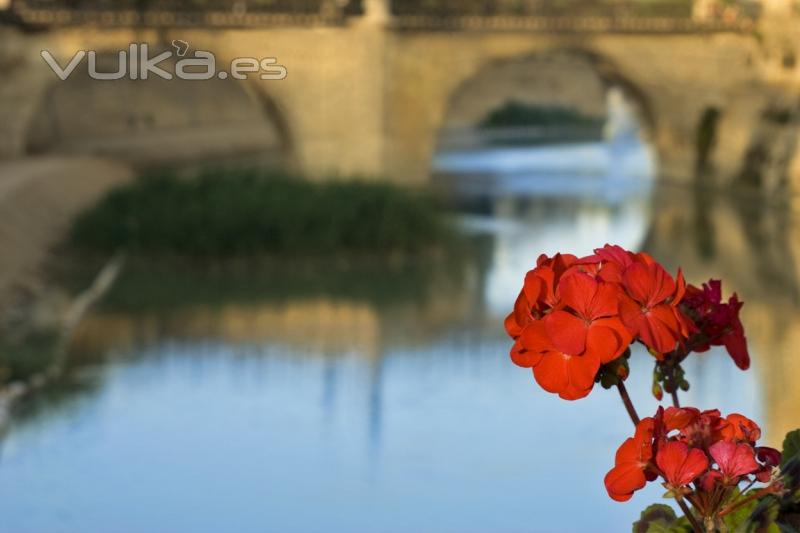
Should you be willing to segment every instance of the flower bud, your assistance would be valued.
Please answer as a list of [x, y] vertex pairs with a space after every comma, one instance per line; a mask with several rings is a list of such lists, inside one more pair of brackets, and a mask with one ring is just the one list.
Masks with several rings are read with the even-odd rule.
[[618, 384], [619, 380], [613, 373], [609, 372], [603, 372], [600, 379], [601, 386], [605, 389], [610, 389]]
[[663, 398], [663, 390], [659, 383], [654, 383], [652, 389], [652, 393], [655, 398], [660, 402]]

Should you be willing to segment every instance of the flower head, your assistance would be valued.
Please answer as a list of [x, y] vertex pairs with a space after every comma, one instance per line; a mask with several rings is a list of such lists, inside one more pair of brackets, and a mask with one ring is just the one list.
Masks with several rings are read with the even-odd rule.
[[745, 480], [768, 482], [772, 476], [774, 468], [780, 463], [780, 453], [770, 448], [755, 447], [755, 441], [761, 433], [754, 422], [736, 413], [724, 418], [717, 409], [702, 411], [693, 407], [679, 408], [671, 407], [665, 410], [660, 407], [654, 417], [643, 419], [637, 426], [634, 436], [626, 440], [617, 452], [614, 467], [606, 474], [605, 485], [611, 498], [621, 502], [630, 499], [633, 492], [645, 486], [646, 482], [661, 476], [665, 484], [671, 491], [691, 497], [696, 501], [721, 503], [712, 496], [718, 487], [730, 488]]
[[737, 443], [723, 440], [715, 443], [709, 447], [709, 452], [711, 456], [718, 465], [721, 476], [721, 482], [726, 485], [733, 485], [737, 484], [741, 476], [752, 473], [759, 469], [759, 465], [755, 459], [755, 451], [751, 445], [744, 443]]
[[511, 359], [520, 366], [533, 369], [535, 379], [544, 389], [566, 399], [573, 400], [587, 396], [592, 389], [600, 366], [616, 359], [625, 351], [631, 341], [631, 335], [619, 318], [619, 288], [589, 273], [598, 271], [589, 260], [577, 260], [574, 256], [557, 255], [552, 258], [540, 257], [536, 268], [528, 273], [513, 312], [506, 318], [506, 331], [516, 340], [511, 352]]
[[735, 293], [729, 298], [727, 303], [722, 303], [721, 281], [712, 279], [700, 288], [690, 285], [686, 287], [686, 295], [681, 306], [684, 311], [695, 323], [697, 330], [691, 341], [693, 350], [699, 352], [707, 351], [711, 346], [724, 346], [735, 363], [740, 369], [745, 370], [749, 368], [750, 360], [745, 333], [739, 315], [743, 304]]

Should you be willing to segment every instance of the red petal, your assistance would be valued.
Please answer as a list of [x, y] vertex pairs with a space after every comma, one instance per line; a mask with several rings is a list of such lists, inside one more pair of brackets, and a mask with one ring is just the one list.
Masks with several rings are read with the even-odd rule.
[[678, 341], [681, 337], [680, 332], [681, 327], [675, 314], [674, 309], [670, 306], [663, 303], [652, 308], [649, 312], [644, 315], [645, 319], [644, 326], [639, 332], [639, 335], [646, 344], [661, 353], [666, 353], [674, 350]]
[[532, 322], [523, 329], [520, 339], [525, 349], [535, 353], [541, 353], [554, 350], [553, 344], [547, 332], [543, 321], [540, 320]]
[[682, 273], [682, 269], [679, 268], [676, 279], [676, 288], [675, 293], [671, 302], [672, 306], [677, 306], [682, 300], [684, 296], [686, 289], [686, 285], [684, 277]]
[[663, 302], [674, 295], [676, 290], [675, 282], [660, 264], [654, 262], [650, 264], [635, 263], [628, 267], [623, 275], [623, 282], [628, 293], [636, 301], [649, 307]]
[[700, 415], [700, 411], [694, 408], [678, 408], [671, 406], [664, 411], [664, 427], [667, 432], [677, 429], [680, 430], [686, 427], [690, 424]]
[[690, 449], [685, 443], [677, 441], [670, 441], [660, 447], [656, 459], [656, 463], [663, 473], [668, 483], [674, 487], [684, 486], [692, 481], [707, 469], [708, 463], [705, 453], [696, 448]]
[[600, 362], [596, 357], [586, 354], [587, 355], [570, 357], [567, 362], [568, 372], [570, 383], [570, 388], [576, 389], [582, 391], [590, 390], [593, 386], [596, 375], [600, 367]]
[[737, 444], [733, 442], [725, 441], [718, 441], [709, 448], [709, 452], [716, 462], [724, 476], [728, 478], [734, 478], [754, 472], [760, 468], [760, 465], [756, 462], [754, 449], [749, 444]]
[[558, 352], [546, 352], [538, 364], [533, 369], [535, 379], [540, 386], [545, 390], [552, 393], [558, 393], [566, 388], [569, 384], [569, 376], [567, 364], [568, 356]]
[[744, 416], [734, 412], [726, 417], [727, 425], [721, 429], [721, 436], [727, 440], [744, 441], [753, 443], [761, 438], [761, 429], [755, 422]]
[[617, 245], [606, 244], [603, 248], [595, 249], [595, 253], [601, 260], [627, 267], [633, 262], [633, 255], [632, 253]]
[[650, 447], [647, 439], [643, 439], [638, 435], [632, 438], [629, 438], [620, 446], [615, 455], [615, 465], [620, 465], [625, 462], [646, 463], [649, 459], [646, 452]]
[[614, 316], [618, 314], [619, 304], [621, 290], [616, 284], [604, 282], [599, 284], [593, 298], [590, 313], [587, 318], [595, 319]]
[[604, 480], [606, 488], [610, 497], [616, 501], [623, 502], [629, 500], [632, 496], [633, 492], [644, 487], [646, 483], [646, 477], [641, 467], [634, 463], [626, 463], [617, 466], [607, 473]]
[[548, 296], [553, 283], [554, 273], [547, 267], [540, 267], [527, 272], [524, 282], [523, 289], [523, 293], [528, 302], [533, 306], [548, 300]]
[[627, 268], [623, 275], [623, 282], [626, 290], [630, 296], [640, 304], [644, 304], [649, 301], [650, 295], [653, 291], [652, 285], [647, 266], [640, 263], [634, 263]]
[[619, 302], [619, 312], [621, 320], [632, 336], [638, 336], [640, 330], [644, 325], [644, 316], [640, 304], [637, 304], [633, 299], [626, 295], [621, 295]]
[[595, 374], [599, 368], [599, 362], [591, 358], [572, 356], [558, 352], [546, 352], [541, 360], [533, 369], [534, 376], [537, 382], [546, 391], [559, 394], [564, 400], [575, 400], [587, 396], [593, 387]]
[[716, 470], [711, 470], [705, 474], [700, 478], [699, 483], [700, 487], [707, 492], [711, 492], [714, 488], [716, 483], [722, 479], [722, 475]]
[[702, 450], [696, 448], [692, 448], [683, 466], [682, 473], [682, 478], [679, 480], [683, 486], [694, 480], [707, 470], [709, 466], [707, 456]]
[[723, 342], [726, 349], [738, 368], [742, 370], [747, 370], [750, 365], [750, 359], [746, 339], [743, 332], [735, 331], [732, 333], [728, 334], [723, 337]]
[[649, 265], [649, 272], [652, 282], [653, 291], [651, 295], [651, 305], [663, 302], [673, 297], [676, 292], [676, 285], [673, 279], [659, 263]]
[[598, 287], [597, 281], [587, 274], [575, 271], [561, 278], [558, 289], [560, 298], [564, 303], [575, 311], [579, 315], [585, 318], [591, 318], [592, 303]]
[[605, 263], [602, 267], [598, 275], [599, 278], [606, 282], [616, 284], [621, 284], [624, 270], [624, 267], [616, 263]]
[[518, 339], [513, 346], [510, 353], [512, 362], [517, 365], [524, 368], [530, 368], [538, 364], [542, 357], [541, 353], [527, 350], [523, 345], [521, 339]]
[[592, 323], [587, 333], [586, 348], [586, 353], [593, 355], [598, 358], [601, 363], [605, 364], [619, 357], [630, 344], [632, 339], [630, 333], [618, 318], [608, 318], [596, 320]]
[[563, 390], [559, 393], [559, 397], [564, 400], [571, 401], [581, 399], [589, 395], [592, 389], [593, 389], [593, 385], [587, 388], [583, 389], [573, 386], [575, 385], [570, 384]]
[[507, 333], [511, 338], [515, 339], [521, 334], [522, 330], [515, 317], [515, 313], [511, 312], [506, 318], [504, 322], [504, 327]]
[[586, 343], [587, 327], [586, 323], [577, 317], [567, 312], [559, 310], [551, 313], [543, 319], [547, 333], [554, 346], [560, 351], [570, 355], [579, 355], [584, 351]]

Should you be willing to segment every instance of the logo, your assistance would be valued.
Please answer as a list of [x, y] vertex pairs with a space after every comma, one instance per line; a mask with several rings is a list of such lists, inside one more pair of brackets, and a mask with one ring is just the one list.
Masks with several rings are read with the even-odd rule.
[[[241, 57], [233, 59], [226, 70], [218, 70], [216, 58], [212, 52], [197, 50], [189, 54], [190, 46], [188, 42], [176, 39], [171, 43], [175, 51], [167, 50], [151, 57], [150, 46], [146, 43], [132, 43], [127, 50], [120, 50], [117, 54], [118, 58], [116, 69], [111, 71], [106, 70], [102, 71], [98, 68], [98, 53], [94, 51], [78, 50], [63, 67], [48, 50], [41, 50], [41, 56], [57, 77], [63, 81], [69, 78], [86, 59], [88, 74], [90, 78], [103, 81], [125, 79], [138, 80], [147, 80], [153, 75], [170, 81], [175, 78], [191, 81], [200, 81], [214, 78], [225, 79], [245, 80], [252, 76], [257, 76], [262, 80], [284, 80], [288, 74], [287, 68], [279, 64], [277, 58], [269, 57], [260, 59], [249, 57]], [[161, 67], [167, 62], [171, 62], [177, 55], [178, 59], [174, 64], [174, 73]]]

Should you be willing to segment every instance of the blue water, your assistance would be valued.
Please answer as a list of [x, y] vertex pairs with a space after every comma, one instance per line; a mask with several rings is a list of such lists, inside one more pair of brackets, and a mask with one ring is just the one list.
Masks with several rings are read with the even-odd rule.
[[[99, 311], [89, 319], [88, 332], [101, 339], [102, 362], [82, 365], [74, 378], [91, 384], [87, 391], [17, 420], [0, 446], [0, 531], [114, 533], [167, 531], [216, 532], [399, 532], [626, 531], [644, 507], [659, 500], [664, 489], [652, 484], [625, 505], [608, 499], [602, 477], [613, 464], [614, 450], [633, 430], [616, 392], [597, 388], [588, 399], [567, 403], [537, 388], [529, 371], [512, 366], [501, 321], [539, 252], [570, 251], [581, 253], [610, 240], [635, 248], [643, 243], [652, 216], [647, 187], [621, 201], [579, 195], [567, 184], [563, 195], [543, 195], [534, 171], [526, 176], [524, 168], [501, 174], [524, 190], [513, 198], [539, 197], [538, 202], [503, 207], [506, 192], [497, 195], [496, 213], [467, 215], [463, 222], [469, 233], [490, 239], [482, 267], [467, 277], [462, 293], [398, 309], [356, 305], [347, 297], [305, 304], [322, 309], [299, 335], [292, 334], [292, 303], [199, 304], [142, 315], [131, 310]], [[762, 416], [758, 356], [750, 373], [739, 372], [722, 352], [694, 358], [687, 369], [693, 386], [683, 403]], [[657, 404], [649, 394], [652, 360], [640, 351], [633, 359], [632, 394], [642, 416], [653, 413]], [[488, 152], [482, 155], [487, 165], [508, 153]], [[365, 324], [341, 333], [336, 324]]]

